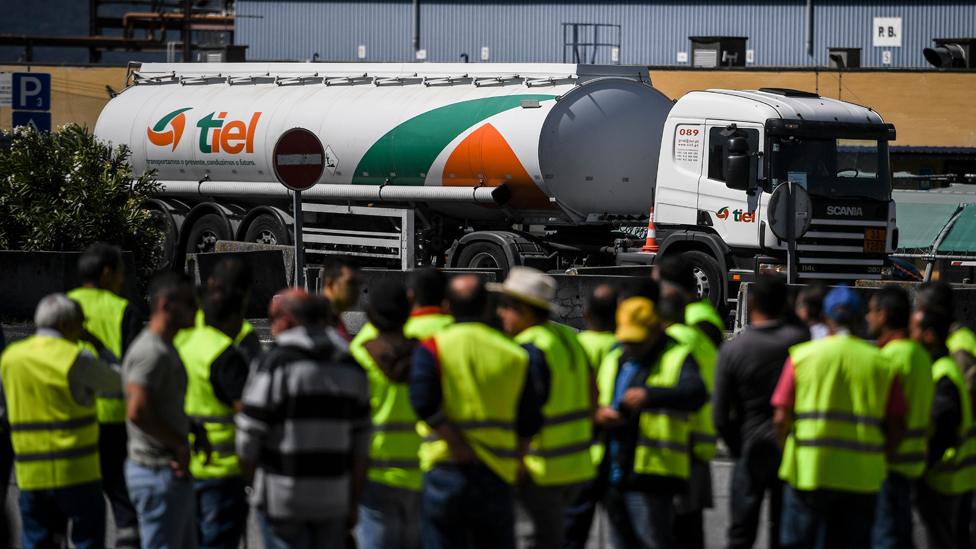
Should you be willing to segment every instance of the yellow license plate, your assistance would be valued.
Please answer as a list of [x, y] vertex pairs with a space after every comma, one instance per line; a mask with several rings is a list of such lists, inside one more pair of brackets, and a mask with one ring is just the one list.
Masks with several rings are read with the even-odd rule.
[[886, 229], [871, 228], [867, 228], [864, 235], [865, 240], [875, 240], [886, 241]]
[[871, 253], [885, 253], [885, 242], [882, 240], [865, 240], [864, 245], [864, 252]]

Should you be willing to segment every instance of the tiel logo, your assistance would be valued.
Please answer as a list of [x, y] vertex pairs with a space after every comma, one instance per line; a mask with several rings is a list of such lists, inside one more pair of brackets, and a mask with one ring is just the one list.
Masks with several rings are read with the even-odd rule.
[[722, 207], [721, 209], [716, 212], [716, 217], [719, 219], [724, 220], [728, 218], [730, 213], [728, 207]]
[[175, 150], [179, 143], [186, 124], [186, 117], [184, 113], [192, 108], [182, 108], [171, 112], [163, 117], [151, 128], [147, 128], [147, 136], [151, 143], [158, 146], [166, 146], [172, 144], [172, 150]]

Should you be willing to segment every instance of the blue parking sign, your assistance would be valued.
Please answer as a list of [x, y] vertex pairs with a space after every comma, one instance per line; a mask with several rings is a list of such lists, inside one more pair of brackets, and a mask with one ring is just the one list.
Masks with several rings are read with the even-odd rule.
[[45, 111], [50, 110], [51, 100], [51, 76], [47, 73], [20, 72], [12, 74], [12, 110], [30, 110]]
[[31, 126], [40, 132], [51, 132], [51, 113], [38, 111], [12, 111], [12, 123], [13, 127], [24, 126]]

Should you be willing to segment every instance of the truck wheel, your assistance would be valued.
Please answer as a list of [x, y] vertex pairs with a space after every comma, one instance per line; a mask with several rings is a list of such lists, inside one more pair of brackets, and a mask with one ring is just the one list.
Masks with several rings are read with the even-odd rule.
[[698, 296], [707, 297], [717, 309], [724, 307], [723, 296], [725, 283], [717, 261], [712, 256], [700, 251], [689, 251], [682, 254], [685, 259], [692, 265], [698, 285]]
[[163, 239], [157, 244], [160, 254], [159, 261], [157, 265], [157, 270], [163, 270], [170, 269], [175, 265], [178, 248], [178, 231], [175, 222], [170, 214], [159, 209], [153, 208], [149, 210], [150, 215], [162, 230], [163, 234]]
[[229, 228], [221, 216], [212, 212], [201, 217], [194, 223], [187, 239], [187, 253], [209, 253], [215, 251], [215, 245], [218, 240], [232, 240]]
[[270, 214], [260, 214], [250, 224], [245, 234], [245, 241], [273, 245], [288, 245], [290, 242], [290, 237], [288, 229], [280, 222], [278, 218]]
[[507, 273], [510, 268], [508, 259], [503, 251], [499, 246], [485, 242], [475, 242], [464, 247], [461, 251], [457, 260], [456, 267], [460, 268], [483, 269], [500, 269], [503, 273]]

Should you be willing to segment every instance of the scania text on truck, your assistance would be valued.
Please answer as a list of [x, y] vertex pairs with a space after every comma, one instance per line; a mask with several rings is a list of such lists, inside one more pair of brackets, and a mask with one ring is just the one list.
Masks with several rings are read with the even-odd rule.
[[[186, 253], [211, 251], [217, 239], [290, 244], [290, 193], [275, 181], [273, 150], [282, 133], [297, 126], [315, 132], [324, 147], [323, 176], [304, 196], [303, 236], [311, 263], [323, 254], [356, 255], [366, 264], [403, 269], [424, 265], [507, 269], [518, 264], [559, 271], [575, 267], [650, 264], [659, 256], [680, 253], [694, 263], [702, 292], [718, 304], [735, 297], [735, 286], [762, 269], [782, 269], [787, 246], [768, 229], [766, 211], [771, 191], [788, 180], [805, 187], [812, 199], [813, 224], [797, 244], [800, 279], [847, 280], [881, 278], [897, 239], [888, 150], [895, 129], [871, 109], [801, 91], [779, 89], [695, 91], [673, 101], [652, 86], [647, 67], [558, 64], [386, 64], [245, 63], [239, 64], [144, 64], [130, 75], [130, 85], [104, 107], [94, 130], [100, 139], [131, 148], [134, 170], [155, 169], [163, 189], [149, 205], [167, 225], [166, 256], [178, 264]], [[640, 249], [652, 207], [661, 249], [656, 254]]]

